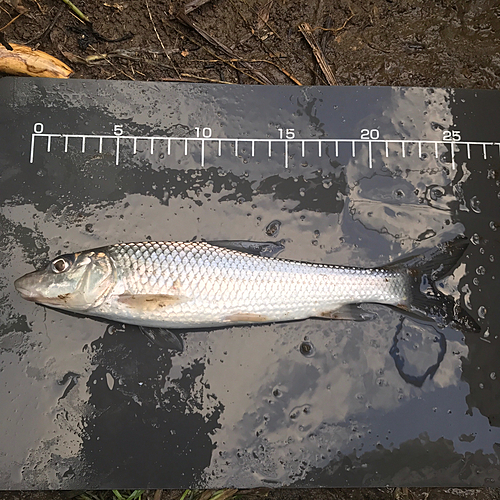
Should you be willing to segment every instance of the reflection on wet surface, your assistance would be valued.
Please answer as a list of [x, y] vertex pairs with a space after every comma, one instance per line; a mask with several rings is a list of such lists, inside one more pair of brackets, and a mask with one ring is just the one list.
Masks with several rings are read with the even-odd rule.
[[[214, 137], [278, 137], [277, 129], [293, 129], [298, 138], [360, 138], [360, 129], [379, 130], [380, 138], [441, 140], [443, 130], [458, 129], [468, 141], [499, 140], [491, 135], [500, 104], [495, 93], [413, 89], [312, 89], [154, 85], [107, 82], [37, 82], [5, 79], [0, 82], [15, 98], [3, 106], [3, 120], [11, 122], [0, 160], [1, 203], [0, 304], [0, 418], [0, 486], [7, 488], [145, 487], [295, 485], [349, 486], [398, 484], [498, 485], [499, 395], [496, 346], [499, 317], [495, 303], [498, 246], [497, 215], [499, 156], [494, 150], [469, 152], [458, 145], [452, 164], [449, 145], [427, 146], [391, 144], [387, 156], [383, 145], [349, 144], [324, 144], [321, 156], [311, 145], [289, 144], [289, 168], [284, 168], [282, 144], [269, 157], [267, 146], [240, 143], [238, 153], [228, 144], [219, 151], [207, 143], [205, 165], [200, 166], [200, 147], [177, 144], [172, 150], [123, 147], [118, 166], [112, 143], [83, 152], [75, 141], [65, 154], [63, 142], [54, 137], [50, 153], [41, 142], [36, 147], [33, 165], [29, 163], [29, 144], [34, 122], [43, 122], [46, 131], [73, 133], [110, 133], [117, 122], [130, 134], [189, 136], [196, 127], [210, 127]], [[313, 319], [289, 323], [179, 332], [185, 345], [183, 353], [158, 348], [133, 327], [65, 314], [23, 301], [14, 291], [13, 280], [56, 255], [117, 242], [149, 239], [270, 240], [285, 245], [280, 257], [366, 267], [385, 264], [414, 251], [423, 251], [463, 233], [472, 241], [455, 273], [440, 283], [440, 289], [463, 307], [481, 324], [481, 333], [473, 335], [413, 318], [377, 304], [364, 306], [375, 318], [362, 323]], [[481, 123], [491, 124], [482, 136]]]

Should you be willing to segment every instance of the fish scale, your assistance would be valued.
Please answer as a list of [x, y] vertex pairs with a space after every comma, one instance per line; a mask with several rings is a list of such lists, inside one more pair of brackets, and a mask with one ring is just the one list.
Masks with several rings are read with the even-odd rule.
[[[408, 277], [404, 274], [382, 269], [362, 269], [262, 257], [215, 246], [205, 242], [147, 242], [113, 245], [104, 249], [113, 262], [116, 274], [116, 285], [103, 303], [92, 309], [95, 315], [151, 326], [173, 327], [212, 326], [228, 323], [281, 321], [299, 319], [325, 314], [345, 304], [361, 302], [376, 302], [390, 304], [403, 304], [408, 298]], [[141, 297], [150, 302], [151, 307], [145, 307]]]

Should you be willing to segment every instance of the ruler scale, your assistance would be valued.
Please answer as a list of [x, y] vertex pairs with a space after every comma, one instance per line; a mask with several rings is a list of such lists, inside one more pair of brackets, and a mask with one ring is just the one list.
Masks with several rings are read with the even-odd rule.
[[238, 156], [241, 143], [248, 143], [251, 147], [251, 155], [254, 156], [256, 145], [267, 144], [269, 158], [277, 153], [283, 155], [283, 165], [285, 169], [289, 169], [289, 157], [293, 144], [297, 149], [297, 153], [304, 156], [308, 144], [315, 145], [318, 158], [322, 156], [324, 143], [335, 145], [335, 157], [339, 155], [339, 144], [347, 144], [351, 146], [350, 150], [351, 157], [357, 157], [361, 146], [366, 146], [368, 154], [368, 167], [373, 169], [373, 156], [376, 148], [385, 153], [386, 158], [390, 156], [389, 147], [396, 146], [392, 150], [393, 154], [399, 153], [402, 157], [406, 157], [407, 153], [406, 148], [412, 145], [418, 146], [418, 155], [421, 159], [425, 148], [433, 148], [435, 157], [439, 158], [439, 147], [445, 147], [449, 149], [452, 169], [456, 168], [456, 154], [460, 151], [459, 146], [465, 146], [468, 160], [477, 146], [482, 149], [482, 157], [487, 159], [487, 146], [496, 146], [500, 157], [500, 142], [490, 142], [455, 140], [397, 139], [363, 138], [271, 138], [203, 137], [149, 136], [143, 136], [116, 134], [103, 135], [99, 134], [72, 134], [50, 133], [43, 132], [43, 124], [37, 123], [31, 136], [30, 155], [30, 163], [33, 163], [36, 150], [36, 145], [42, 138], [46, 139], [46, 152], [54, 152], [56, 145], [53, 139], [62, 138], [64, 142], [63, 152], [67, 153], [70, 147], [80, 147], [83, 154], [91, 141], [96, 141], [100, 154], [105, 141], [114, 143], [116, 166], [120, 163], [120, 147], [129, 142], [132, 146], [133, 154], [137, 154], [137, 145], [141, 143], [149, 143], [149, 154], [153, 155], [156, 147], [166, 144], [168, 156], [175, 143], [184, 145], [184, 155], [188, 155], [190, 144], [199, 145], [200, 155], [198, 159], [200, 166], [205, 166], [206, 143], [210, 143], [217, 147], [218, 156], [222, 155], [222, 143], [232, 144], [234, 148], [234, 156]]

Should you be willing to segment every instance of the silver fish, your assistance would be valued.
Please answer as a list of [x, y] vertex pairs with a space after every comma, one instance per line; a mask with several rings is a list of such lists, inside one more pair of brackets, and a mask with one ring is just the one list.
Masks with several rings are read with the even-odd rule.
[[457, 238], [421, 255], [394, 262], [383, 267], [367, 269], [293, 261], [249, 253], [236, 244], [199, 242], [157, 242], [123, 243], [55, 258], [44, 268], [21, 277], [14, 284], [22, 298], [48, 306], [130, 324], [159, 328], [192, 328], [289, 321], [313, 317], [356, 320], [368, 320], [373, 316], [359, 307], [361, 303], [386, 304], [414, 314], [438, 318], [441, 323], [455, 322], [461, 329], [477, 331], [479, 327], [467, 313], [456, 306], [453, 299], [438, 291], [434, 283], [452, 271], [468, 244], [466, 238]]

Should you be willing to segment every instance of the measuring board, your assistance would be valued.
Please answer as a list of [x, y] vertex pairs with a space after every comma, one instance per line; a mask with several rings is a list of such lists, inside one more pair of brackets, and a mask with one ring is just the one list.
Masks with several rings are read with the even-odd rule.
[[[494, 147], [496, 153], [500, 155], [500, 142], [461, 141], [460, 130], [443, 130], [443, 140], [395, 139], [382, 139], [379, 129], [361, 129], [360, 138], [356, 139], [338, 138], [295, 138], [295, 128], [282, 129], [278, 128], [279, 138], [232, 138], [212, 137], [211, 127], [195, 128], [196, 137], [154, 136], [138, 136], [126, 135], [121, 125], [115, 124], [113, 135], [45, 133], [43, 123], [36, 122], [31, 136], [30, 163], [34, 162], [35, 143], [41, 142], [39, 138], [46, 138], [46, 151], [50, 152], [54, 145], [54, 139], [58, 141], [56, 147], [63, 147], [66, 154], [69, 147], [77, 147], [83, 153], [94, 150], [102, 154], [104, 141], [111, 141], [115, 150], [115, 165], [120, 163], [120, 147], [125, 144], [132, 145], [132, 154], [136, 154], [138, 145], [145, 147], [154, 155], [155, 147], [166, 149], [167, 156], [171, 154], [172, 147], [183, 148], [184, 155], [188, 155], [189, 149], [193, 144], [199, 151], [199, 164], [205, 167], [205, 152], [206, 144], [215, 145], [219, 157], [222, 153], [222, 143], [230, 144], [233, 148], [235, 157], [239, 156], [239, 145], [250, 144], [252, 157], [254, 157], [256, 145], [265, 147], [269, 158], [274, 154], [282, 154], [284, 168], [289, 168], [289, 154], [298, 154], [304, 159], [307, 147], [313, 149], [320, 159], [325, 145], [334, 145], [335, 157], [339, 157], [339, 144], [348, 144], [352, 157], [356, 156], [357, 145], [368, 146], [368, 166], [373, 169], [373, 147], [381, 147], [386, 159], [389, 158], [389, 148], [396, 147], [404, 158], [408, 147], [418, 147], [418, 158], [425, 158], [424, 154], [427, 150], [438, 158], [444, 148], [451, 153], [451, 168], [456, 169], [455, 156], [463, 147], [466, 151], [467, 159], [471, 160], [471, 148], [487, 160], [490, 147]], [[281, 145], [281, 152], [275, 151]], [[291, 148], [296, 148], [296, 152]]]
[[[239, 86], [66, 80], [0, 79], [0, 269], [0, 489], [159, 488], [425, 486], [500, 486], [500, 408], [498, 281], [500, 277], [500, 93], [451, 89]], [[124, 242], [152, 240], [241, 240], [278, 242], [285, 248], [280, 257], [294, 260], [371, 268], [429, 250], [462, 234], [471, 241], [452, 276], [440, 282], [440, 289], [479, 323], [479, 334], [419, 319], [377, 304], [364, 305], [372, 319], [363, 322], [310, 319], [298, 322], [179, 331], [185, 350], [176, 352], [153, 345], [136, 327], [65, 314], [21, 299], [14, 290], [14, 280], [58, 255]]]

